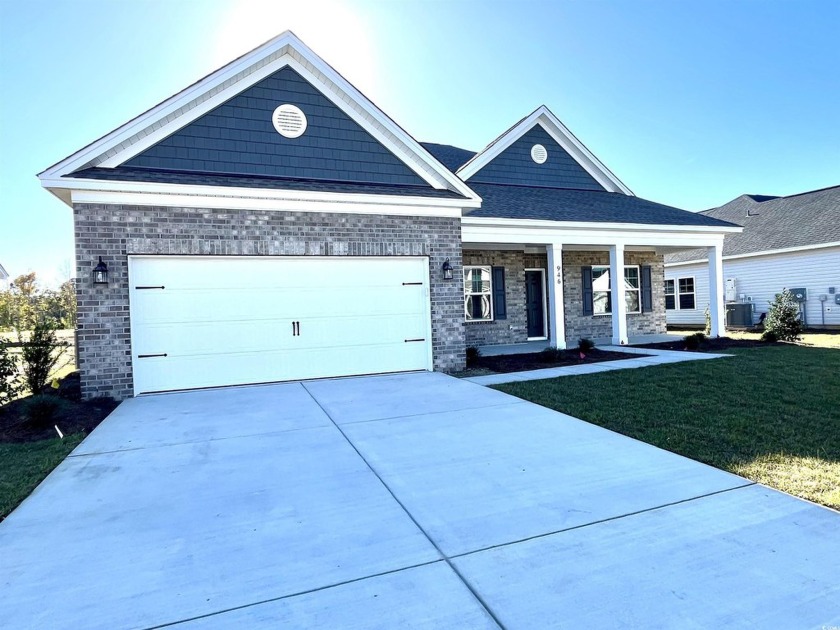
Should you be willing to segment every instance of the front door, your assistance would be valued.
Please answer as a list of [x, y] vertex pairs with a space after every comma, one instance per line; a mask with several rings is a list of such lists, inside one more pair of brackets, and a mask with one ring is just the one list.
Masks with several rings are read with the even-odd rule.
[[525, 274], [526, 294], [527, 334], [528, 338], [545, 337], [544, 303], [543, 270], [526, 270]]

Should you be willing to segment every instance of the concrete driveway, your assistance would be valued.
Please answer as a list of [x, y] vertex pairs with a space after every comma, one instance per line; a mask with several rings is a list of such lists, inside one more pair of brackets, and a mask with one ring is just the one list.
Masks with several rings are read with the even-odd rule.
[[840, 514], [504, 394], [439, 374], [422, 373], [213, 390], [145, 397], [124, 402], [0, 527], [0, 625], [11, 628], [148, 628], [173, 625], [187, 629], [238, 627], [421, 628], [820, 628], [840, 625]]

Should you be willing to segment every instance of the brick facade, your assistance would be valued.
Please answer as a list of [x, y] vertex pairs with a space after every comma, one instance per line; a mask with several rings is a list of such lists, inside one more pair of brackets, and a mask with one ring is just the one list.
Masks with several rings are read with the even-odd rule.
[[505, 268], [505, 293], [507, 312], [507, 319], [485, 322], [469, 322], [465, 324], [466, 347], [502, 344], [522, 343], [527, 341], [527, 334], [525, 272], [526, 268], [547, 268], [547, 259], [545, 254], [524, 253], [520, 251], [463, 250], [463, 265], [480, 265], [501, 266]]
[[[128, 269], [128, 254], [188, 255], [311, 256], [429, 256], [434, 368], [445, 372], [464, 369], [465, 345], [463, 318], [463, 275], [461, 271], [461, 236], [460, 219], [296, 212], [266, 212], [89, 204], [75, 204], [74, 209], [77, 271], [78, 327], [78, 348], [83, 397], [110, 396], [120, 400], [132, 396]], [[109, 269], [109, 286], [92, 286], [91, 271], [101, 255]], [[442, 280], [441, 266], [448, 257], [455, 271], [453, 281]]]
[[[593, 265], [609, 265], [609, 252], [563, 251], [563, 273], [566, 338], [569, 346], [574, 346], [580, 338], [610, 338], [612, 334], [612, 315], [583, 316], [582, 267]], [[645, 252], [625, 252], [625, 265], [651, 265], [653, 308], [652, 312], [627, 315], [627, 336], [634, 336], [652, 334], [662, 334], [666, 333], [664, 286], [664, 260], [663, 256]]]

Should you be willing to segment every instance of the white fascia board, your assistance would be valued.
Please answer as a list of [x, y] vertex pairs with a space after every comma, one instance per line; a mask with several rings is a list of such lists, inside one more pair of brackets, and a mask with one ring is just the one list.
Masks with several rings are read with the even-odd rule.
[[[840, 247], [840, 241], [776, 249], [735, 255], [723, 256], [723, 260], [734, 260], [759, 257], [824, 249]], [[703, 263], [707, 263], [709, 259], [695, 259], [695, 260], [670, 263], [665, 264], [666, 267], [673, 267]]]
[[435, 189], [453, 189], [468, 198], [478, 200], [478, 195], [434, 158], [417, 142], [292, 33], [288, 31], [205, 78], [40, 174], [41, 181], [62, 176], [86, 166], [116, 167], [285, 66], [289, 66], [325, 93], [329, 99]]
[[620, 192], [633, 197], [632, 191], [628, 188], [575, 137], [572, 133], [548, 108], [543, 105], [462, 166], [456, 173], [462, 180], [467, 181], [491, 161], [538, 124], [591, 175], [610, 192]]
[[305, 191], [285, 191], [192, 186], [188, 192], [181, 186], [159, 184], [153, 189], [127, 185], [117, 189], [78, 186], [70, 189], [70, 204], [81, 203], [222, 209], [239, 209], [269, 211], [297, 211], [363, 214], [385, 214], [407, 216], [461, 217], [463, 207], [467, 200], [426, 198], [383, 195], [367, 195]]
[[474, 217], [466, 214], [463, 221], [464, 225], [485, 226], [533, 229], [582, 229], [594, 231], [616, 230], [621, 231], [661, 231], [683, 233], [687, 232], [696, 233], [741, 233], [744, 228], [737, 226], [728, 227], [722, 226], [682, 226], [676, 225], [654, 224], [613, 223], [605, 222], [568, 222], [527, 219], [496, 218], [488, 217]]
[[467, 243], [500, 243], [539, 244], [556, 243], [566, 245], [581, 245], [604, 246], [622, 244], [626, 246], [669, 247], [682, 247], [688, 249], [723, 244], [724, 233], [717, 231], [682, 229], [676, 226], [654, 226], [619, 224], [586, 224], [556, 223], [550, 226], [501, 226], [489, 224], [476, 224], [465, 216], [462, 220], [462, 242]]

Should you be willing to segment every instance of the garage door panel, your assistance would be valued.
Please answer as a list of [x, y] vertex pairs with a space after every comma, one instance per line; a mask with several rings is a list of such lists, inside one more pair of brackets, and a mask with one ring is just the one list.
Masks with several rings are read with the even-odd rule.
[[[136, 393], [226, 385], [424, 369], [430, 369], [428, 259], [422, 258], [383, 257], [375, 258], [302, 257], [226, 258], [189, 257], [133, 257], [130, 264], [131, 286], [132, 346]], [[145, 285], [164, 289], [139, 289]]]
[[387, 286], [364, 287], [364, 297], [360, 300], [359, 287], [343, 287], [332, 289], [262, 289], [213, 291], [166, 288], [162, 290], [135, 290], [135, 310], [138, 314], [135, 323], [148, 324], [182, 323], [187, 321], [224, 322], [243, 322], [258, 319], [285, 319], [294, 320], [331, 313], [337, 316], [364, 316], [373, 313], [385, 315], [412, 315], [425, 306], [426, 294], [424, 286], [408, 286], [394, 284]]

